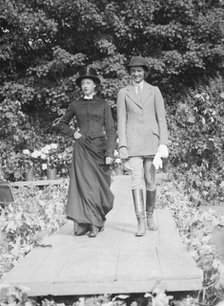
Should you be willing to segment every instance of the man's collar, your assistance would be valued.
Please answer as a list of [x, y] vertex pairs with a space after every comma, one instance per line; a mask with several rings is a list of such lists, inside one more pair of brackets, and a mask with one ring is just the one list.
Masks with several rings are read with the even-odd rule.
[[137, 82], [132, 81], [133, 86], [135, 87], [139, 87], [139, 85], [141, 89], [143, 89], [144, 83], [146, 81], [143, 80], [139, 83], [135, 83]]

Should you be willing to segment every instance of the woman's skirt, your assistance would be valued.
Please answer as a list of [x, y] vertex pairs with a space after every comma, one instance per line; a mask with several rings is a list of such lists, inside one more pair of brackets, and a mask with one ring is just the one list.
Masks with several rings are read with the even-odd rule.
[[70, 173], [70, 180], [67, 205], [66, 209], [67, 217], [75, 221], [79, 224], [91, 224], [101, 228], [106, 220], [105, 215], [112, 209], [114, 197], [110, 189], [110, 179], [111, 179], [109, 167], [105, 165], [105, 155], [106, 141], [104, 137], [98, 137], [93, 139], [83, 136], [77, 140], [74, 145], [72, 163]]

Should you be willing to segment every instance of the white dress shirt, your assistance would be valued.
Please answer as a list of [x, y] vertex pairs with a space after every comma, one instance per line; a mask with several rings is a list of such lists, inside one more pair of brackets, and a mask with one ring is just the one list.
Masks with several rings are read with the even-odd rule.
[[137, 95], [141, 93], [143, 89], [144, 84], [144, 80], [143, 80], [139, 83], [137, 83], [133, 81], [133, 85], [135, 89]]

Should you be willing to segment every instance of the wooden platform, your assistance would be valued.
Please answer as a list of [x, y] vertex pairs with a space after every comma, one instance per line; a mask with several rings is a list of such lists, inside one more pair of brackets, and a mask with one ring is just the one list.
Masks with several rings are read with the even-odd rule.
[[14, 285], [19, 284], [30, 288], [29, 296], [58, 295], [80, 295], [113, 293], [149, 292], [162, 283], [168, 291], [199, 290], [202, 285], [202, 272], [196, 266], [190, 255], [183, 246], [170, 213], [167, 209], [156, 210], [156, 219], [159, 229], [156, 233], [148, 231], [145, 237], [135, 237], [136, 223], [130, 188], [130, 176], [115, 176], [113, 180], [112, 189], [115, 195], [114, 209], [109, 213], [104, 232], [100, 233], [96, 238], [88, 238], [88, 236], [77, 237], [73, 236], [73, 224], [69, 222], [63, 226], [59, 232], [44, 238], [43, 243], [52, 245], [45, 248], [39, 247], [34, 249], [7, 274], [2, 281], [10, 283]]

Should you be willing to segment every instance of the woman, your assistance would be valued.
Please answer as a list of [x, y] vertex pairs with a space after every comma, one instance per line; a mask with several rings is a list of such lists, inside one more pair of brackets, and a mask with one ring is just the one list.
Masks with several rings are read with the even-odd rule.
[[[97, 233], [103, 229], [106, 214], [112, 209], [113, 203], [113, 195], [110, 189], [110, 171], [109, 167], [113, 160], [113, 155], [115, 148], [116, 136], [114, 123], [109, 104], [96, 95], [97, 86], [100, 85], [100, 80], [94, 68], [89, 67], [85, 67], [80, 70], [76, 83], [82, 89], [83, 97], [73, 102], [59, 123], [59, 130], [63, 133], [72, 137], [75, 139], [70, 176], [70, 181], [66, 211], [68, 218], [74, 220], [75, 225], [74, 230], [75, 235], [83, 235], [89, 232], [89, 237], [96, 237]], [[69, 124], [73, 117], [77, 120], [78, 128], [75, 130], [70, 128]]]
[[[162, 158], [168, 157], [168, 134], [164, 103], [162, 96], [158, 87], [150, 85], [144, 80], [146, 76], [148, 69], [146, 60], [139, 56], [133, 56], [130, 61], [127, 68], [131, 78], [131, 83], [127, 86], [119, 91], [117, 102], [118, 127], [119, 143], [119, 148], [120, 158], [127, 161], [126, 164], [131, 173], [132, 185], [132, 193], [135, 211], [138, 222], [138, 228], [136, 236], [143, 236], [146, 230], [145, 217], [145, 212], [144, 205], [146, 210], [147, 224], [149, 230], [156, 230], [156, 226], [153, 217], [155, 205], [156, 189], [156, 169], [162, 166]], [[144, 203], [143, 189], [146, 185], [146, 206]]]

